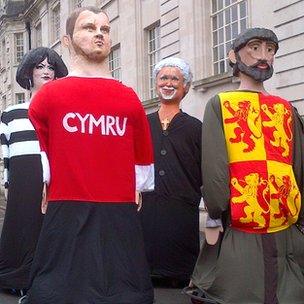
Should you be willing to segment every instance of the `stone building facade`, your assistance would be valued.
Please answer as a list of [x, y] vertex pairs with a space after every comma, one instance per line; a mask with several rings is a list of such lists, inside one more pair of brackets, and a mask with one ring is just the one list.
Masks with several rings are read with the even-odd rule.
[[109, 63], [113, 76], [136, 90], [148, 112], [154, 110], [157, 105], [153, 80], [151, 74], [155, 63], [161, 59], [170, 56], [176, 56], [186, 59], [192, 67], [194, 76], [192, 88], [182, 104], [183, 110], [201, 119], [207, 100], [219, 91], [237, 88], [237, 80], [233, 77], [227, 63], [227, 51], [232, 40], [245, 27], [267, 27], [275, 31], [280, 41], [280, 48], [276, 56], [274, 76], [266, 84], [267, 89], [274, 94], [280, 95], [293, 102], [298, 108], [301, 114], [304, 114], [304, 83], [303, 79], [304, 71], [304, 0], [132, 0], [14, 0], [0, 0], [0, 97], [2, 110], [10, 104], [20, 103], [29, 98], [29, 93], [19, 87], [15, 80], [16, 69], [23, 54], [30, 49], [39, 46], [52, 47], [61, 54], [69, 66], [69, 58], [67, 50], [62, 47], [60, 40], [65, 31], [65, 21], [70, 12], [77, 6], [95, 5], [101, 7], [108, 13], [111, 22], [112, 48]]
[[29, 99], [29, 93], [21, 88], [15, 81], [16, 70], [23, 55], [30, 49], [40, 46], [51, 47], [61, 54], [69, 67], [68, 51], [62, 47], [60, 39], [65, 32], [65, 21], [70, 12], [77, 7], [90, 5], [99, 6], [107, 12], [111, 22], [112, 51], [109, 57], [109, 63], [113, 76], [135, 89], [148, 112], [154, 111], [157, 107], [152, 71], [156, 61], [169, 56], [177, 56], [187, 60], [191, 65], [193, 73], [193, 84], [182, 104], [183, 110], [202, 120], [206, 102], [217, 92], [237, 88], [238, 80], [232, 76], [231, 71], [227, 63], [227, 51], [232, 40], [240, 31], [248, 27], [266, 27], [275, 31], [280, 41], [280, 48], [276, 56], [274, 76], [266, 82], [266, 89], [291, 101], [304, 116], [304, 0], [23, 0], [0, 0], [0, 111], [9, 105], [19, 103]]

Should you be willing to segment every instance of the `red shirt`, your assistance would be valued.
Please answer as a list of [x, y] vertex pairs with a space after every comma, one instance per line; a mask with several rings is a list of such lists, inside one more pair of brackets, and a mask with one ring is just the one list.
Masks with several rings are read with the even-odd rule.
[[145, 113], [140, 101], [133, 90], [112, 79], [75, 77], [66, 77], [47, 84], [36, 94], [29, 108], [29, 116], [37, 132], [41, 148], [47, 154], [50, 164], [51, 181], [49, 185], [48, 200], [72, 200], [96, 202], [134, 202], [135, 186], [135, 165], [148, 166], [153, 164], [152, 146], [149, 127]]

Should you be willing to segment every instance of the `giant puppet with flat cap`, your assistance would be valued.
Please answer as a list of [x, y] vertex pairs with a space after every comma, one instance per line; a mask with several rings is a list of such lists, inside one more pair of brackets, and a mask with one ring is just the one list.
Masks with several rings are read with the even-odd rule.
[[241, 78], [238, 90], [220, 93], [212, 98], [206, 106], [203, 123], [203, 136], [205, 143], [202, 148], [203, 197], [211, 219], [222, 219], [224, 231], [213, 245], [206, 242], [203, 246], [192, 277], [192, 288], [185, 291], [194, 298], [210, 303], [233, 304], [299, 304], [304, 302], [304, 243], [303, 226], [304, 218], [303, 201], [304, 149], [303, 124], [295, 108], [287, 101], [266, 91], [263, 82], [272, 76], [274, 56], [278, 49], [278, 39], [271, 30], [263, 28], [250, 28], [236, 38], [229, 53], [229, 59], [235, 76]]

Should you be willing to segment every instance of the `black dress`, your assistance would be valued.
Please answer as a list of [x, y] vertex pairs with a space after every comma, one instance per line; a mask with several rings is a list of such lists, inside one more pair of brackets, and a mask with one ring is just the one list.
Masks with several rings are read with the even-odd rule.
[[153, 304], [153, 289], [149, 275], [145, 253], [140, 222], [135, 203], [128, 203], [68, 201], [50, 201], [42, 228], [32, 269], [32, 276], [31, 285], [24, 303], [29, 304], [66, 304], [71, 303], [137, 304]]
[[178, 113], [171, 122], [167, 130], [163, 132], [157, 111], [147, 116], [151, 129], [154, 148], [155, 166], [155, 191], [143, 193], [143, 206], [141, 214], [146, 253], [152, 275], [172, 278], [187, 281], [192, 273], [199, 250], [199, 212], [201, 177], [201, 121], [183, 112]]
[[1, 141], [3, 153], [4, 165], [4, 173], [5, 187], [8, 188], [8, 195], [5, 216], [2, 231], [0, 245], [0, 288], [7, 289], [24, 289], [28, 288], [30, 271], [34, 254], [42, 223], [43, 217], [40, 207], [43, 185], [43, 172], [39, 144], [33, 127], [28, 118], [28, 103], [12, 106], [4, 111], [1, 117]]

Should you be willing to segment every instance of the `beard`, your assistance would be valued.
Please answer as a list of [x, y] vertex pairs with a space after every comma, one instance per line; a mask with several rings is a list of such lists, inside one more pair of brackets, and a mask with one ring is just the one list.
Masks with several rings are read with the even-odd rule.
[[[235, 68], [239, 70], [241, 72], [252, 78], [256, 81], [259, 82], [263, 82], [268, 79], [272, 77], [273, 73], [273, 66], [268, 64], [268, 62], [264, 60], [258, 60], [257, 63], [253, 64], [254, 65], [249, 66], [242, 62], [239, 56], [237, 56], [236, 66]], [[269, 68], [265, 69], [261, 69], [257, 66], [261, 64], [267, 64]]]
[[87, 52], [85, 51], [80, 47], [72, 41], [72, 45], [74, 49], [76, 55], [80, 56], [84, 58], [90, 62], [101, 63], [105, 61], [105, 60], [108, 56], [110, 52], [110, 51], [105, 53], [103, 50], [99, 49], [94, 51], [94, 50]]
[[168, 102], [172, 101], [174, 97], [176, 94], [176, 90], [175, 87], [172, 93], [168, 95], [163, 92], [162, 93], [162, 89], [159, 90], [159, 94], [158, 94], [159, 96], [163, 101]]

